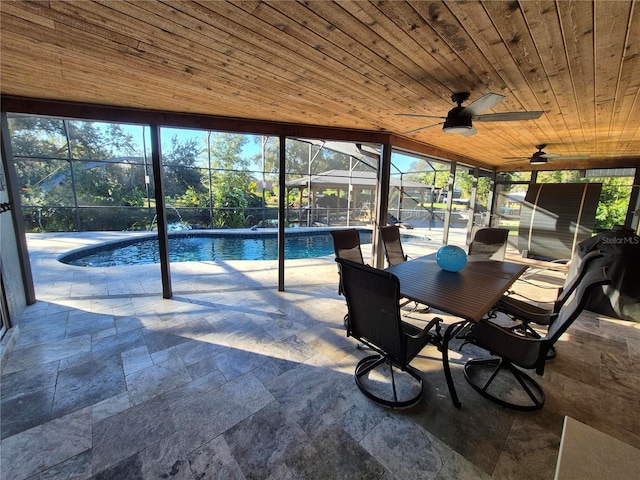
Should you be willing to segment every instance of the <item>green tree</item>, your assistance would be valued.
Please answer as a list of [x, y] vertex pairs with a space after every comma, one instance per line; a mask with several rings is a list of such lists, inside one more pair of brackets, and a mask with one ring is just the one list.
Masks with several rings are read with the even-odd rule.
[[[456, 174], [456, 187], [462, 190], [462, 194], [463, 198], [469, 198], [472, 191], [474, 180], [474, 175], [466, 171], [458, 170]], [[486, 177], [479, 177], [478, 180], [476, 190], [476, 202], [486, 206], [487, 205], [490, 191], [490, 180]]]
[[76, 224], [68, 221], [74, 217], [70, 210], [58, 207], [75, 207], [75, 199], [81, 205], [140, 205], [145, 194], [143, 167], [138, 165], [140, 159], [135, 157], [117, 158], [114, 154], [135, 154], [133, 137], [126, 133], [121, 126], [79, 121], [32, 117], [12, 117], [9, 122], [15, 165], [21, 192], [21, 200], [28, 224], [32, 223], [32, 219], [37, 211], [37, 227], [52, 230], [65, 230]]
[[215, 210], [214, 219], [214, 227], [229, 227], [234, 228], [246, 226], [247, 209], [251, 207], [257, 207], [261, 205], [262, 200], [256, 193], [256, 183], [249, 168], [252, 160], [242, 156], [242, 149], [248, 140], [244, 135], [221, 133], [211, 133], [209, 144], [212, 169], [211, 176], [213, 204]]
[[14, 157], [27, 157], [58, 158], [67, 159], [67, 142], [63, 122], [63, 120], [59, 119], [32, 117], [9, 117], [8, 123], [11, 134], [11, 143]]
[[579, 171], [573, 170], [558, 170], [554, 171], [544, 171], [538, 172], [537, 183], [577, 183], [583, 181], [580, 177]]
[[624, 225], [626, 218], [631, 191], [631, 183], [630, 179], [621, 177], [598, 178], [603, 184], [602, 190], [596, 214], [596, 220], [595, 225], [596, 229], [610, 229], [617, 225]]
[[17, 166], [19, 177], [23, 185], [23, 191], [29, 187], [36, 187], [40, 189], [38, 196], [43, 199], [47, 198], [60, 200], [69, 196], [71, 192], [56, 195], [55, 190], [58, 185], [67, 183], [71, 174], [69, 162], [74, 161], [78, 176], [75, 180], [81, 184], [85, 181], [90, 184], [91, 189], [102, 189], [95, 192], [96, 196], [107, 196], [110, 182], [105, 178], [108, 164], [112, 165], [111, 171], [115, 173], [117, 168], [113, 153], [116, 149], [121, 152], [134, 153], [133, 139], [118, 126], [112, 126], [103, 131], [93, 123], [76, 121], [65, 121], [58, 119], [27, 117], [14, 117], [10, 122], [12, 145], [14, 152], [14, 158], [18, 159]]
[[204, 192], [207, 188], [203, 183], [203, 171], [199, 169], [197, 164], [201, 153], [203, 152], [202, 144], [196, 139], [191, 138], [183, 141], [179, 140], [176, 134], [171, 137], [169, 146], [163, 145], [162, 151], [165, 196], [171, 201], [177, 203], [180, 197], [186, 193], [190, 187], [198, 192]]
[[[132, 136], [124, 132], [121, 126], [110, 124], [101, 129], [97, 123], [78, 121], [67, 121], [64, 126], [68, 130], [70, 154], [73, 164], [68, 167], [72, 168], [78, 204], [83, 205], [119, 206], [124, 205], [141, 205], [145, 194], [143, 176], [139, 173], [137, 182], [133, 181], [135, 168], [130, 165], [139, 163], [139, 158], [129, 156], [125, 157], [116, 157], [116, 152], [127, 155], [135, 154], [135, 148]], [[70, 197], [72, 193], [72, 188], [63, 188], [64, 193]]]
[[71, 145], [70, 146], [72, 158], [78, 160], [102, 160], [115, 157], [115, 151], [126, 154], [130, 154], [134, 153], [135, 149], [132, 136], [124, 132], [121, 126], [108, 125], [103, 128], [99, 128], [97, 124], [91, 122], [77, 121], [68, 121], [63, 123], [67, 129]]

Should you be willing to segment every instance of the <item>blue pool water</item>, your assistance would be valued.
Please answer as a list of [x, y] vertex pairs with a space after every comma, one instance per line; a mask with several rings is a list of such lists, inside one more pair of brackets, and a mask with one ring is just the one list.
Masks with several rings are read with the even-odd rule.
[[[255, 234], [169, 234], [169, 253], [171, 262], [236, 260], [277, 260], [277, 235], [273, 233], [259, 233]], [[159, 250], [157, 238], [127, 240], [115, 243], [100, 245], [81, 250], [62, 256], [59, 260], [64, 263], [77, 266], [100, 267], [159, 263]], [[333, 254], [333, 241], [328, 231], [321, 232], [286, 233], [285, 259], [313, 258]], [[359, 230], [360, 238], [363, 244], [371, 243], [371, 231]]]

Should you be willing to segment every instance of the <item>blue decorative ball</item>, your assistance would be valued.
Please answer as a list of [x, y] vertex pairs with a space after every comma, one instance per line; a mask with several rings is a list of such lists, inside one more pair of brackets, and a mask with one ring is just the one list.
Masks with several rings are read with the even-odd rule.
[[451, 245], [446, 245], [439, 249], [436, 254], [436, 260], [441, 269], [451, 272], [456, 272], [464, 268], [467, 262], [467, 254], [462, 248]]

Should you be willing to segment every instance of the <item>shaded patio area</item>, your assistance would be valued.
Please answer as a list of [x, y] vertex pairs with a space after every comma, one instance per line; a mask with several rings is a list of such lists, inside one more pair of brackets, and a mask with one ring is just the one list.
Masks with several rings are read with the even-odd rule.
[[[54, 259], [59, 252], [103, 239], [99, 233], [28, 236], [38, 303], [27, 308], [17, 339], [2, 365], [2, 477], [16, 479], [250, 478], [263, 479], [323, 478], [406, 479], [549, 479], [554, 473], [564, 415], [569, 415], [640, 449], [640, 418], [637, 414], [637, 399], [640, 392], [640, 325], [585, 312], [558, 344], [558, 358], [549, 363], [541, 381], [548, 398], [542, 411], [526, 414], [506, 410], [477, 395], [462, 377], [462, 362], [452, 365], [462, 409], [452, 407], [436, 347], [427, 347], [412, 364], [423, 373], [426, 391], [420, 404], [408, 410], [386, 410], [364, 398], [353, 381], [354, 365], [368, 352], [357, 350], [341, 324], [347, 307], [337, 292], [337, 272], [333, 256], [287, 262], [286, 292], [277, 292], [277, 262], [193, 262], [171, 263], [174, 299], [162, 299], [158, 265], [88, 269], [60, 264]], [[546, 270], [529, 278], [545, 284], [561, 284], [561, 273]], [[437, 249], [426, 245], [407, 249], [411, 257]], [[412, 315], [417, 325], [433, 317], [434, 313]], [[453, 358], [461, 361], [473, 351], [452, 352]], [[532, 295], [531, 287], [517, 286]], [[456, 319], [442, 315], [446, 323]]]

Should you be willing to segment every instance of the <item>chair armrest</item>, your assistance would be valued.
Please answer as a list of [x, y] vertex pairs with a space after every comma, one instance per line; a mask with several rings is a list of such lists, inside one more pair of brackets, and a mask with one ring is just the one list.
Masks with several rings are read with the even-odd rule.
[[527, 321], [543, 325], [549, 325], [553, 312], [551, 309], [547, 309], [521, 301], [508, 296], [503, 296], [496, 304], [493, 310], [501, 312], [520, 320]]
[[529, 280], [522, 278], [520, 278], [515, 281], [520, 282], [522, 282], [537, 288], [543, 289], [547, 289], [556, 290], [559, 295], [560, 291], [561, 293], [562, 287], [554, 286], [540, 285], [533, 282]]
[[[430, 332], [435, 326], [436, 336], [440, 334], [442, 318], [434, 317], [419, 333], [415, 334], [405, 333], [405, 335], [413, 339], [417, 340], [426, 336], [430, 336], [434, 335]], [[405, 322], [402, 323], [406, 325], [412, 325]]]
[[496, 308], [502, 311], [509, 309], [515, 312], [517, 311], [521, 311], [527, 314], [536, 315], [549, 315], [553, 310], [545, 308], [507, 296], [503, 296], [496, 304]]
[[517, 292], [513, 290], [510, 290], [506, 292], [506, 294], [502, 297], [505, 298], [513, 298], [513, 296], [516, 296], [521, 297], [529, 301], [529, 302], [542, 303], [549, 303], [549, 304], [553, 303], [553, 300], [549, 301], [543, 301], [529, 297], [521, 293]]

